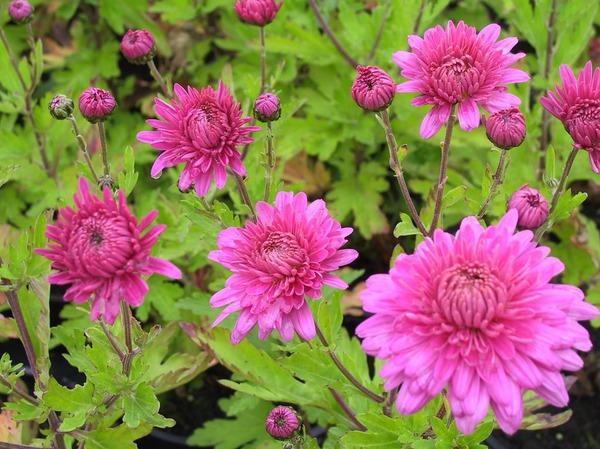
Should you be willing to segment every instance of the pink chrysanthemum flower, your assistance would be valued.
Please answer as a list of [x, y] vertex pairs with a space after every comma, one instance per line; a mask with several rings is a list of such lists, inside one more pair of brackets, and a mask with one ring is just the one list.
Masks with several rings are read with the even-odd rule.
[[280, 440], [286, 440], [291, 439], [294, 435], [298, 433], [302, 425], [302, 421], [301, 419], [294, 409], [288, 406], [276, 406], [269, 414], [265, 422], [265, 427], [268, 433], [274, 438]]
[[524, 57], [524, 53], [511, 54], [510, 50], [517, 44], [517, 38], [507, 38], [497, 42], [501, 29], [498, 24], [491, 24], [485, 27], [477, 34], [475, 28], [468, 26], [461, 21], [456, 25], [450, 20], [445, 31], [440, 25], [426, 31], [423, 38], [412, 34], [408, 38], [408, 42], [414, 52], [398, 51], [393, 56], [394, 62], [402, 68], [401, 75], [411, 80], [397, 85], [397, 92], [417, 92], [422, 94], [411, 101], [413, 106], [434, 105], [422, 122], [420, 133], [423, 138], [429, 138], [436, 134], [449, 117], [453, 106], [458, 104], [458, 118], [461, 128], [468, 131], [479, 126], [480, 116], [478, 105], [492, 113], [521, 103], [519, 98], [507, 92], [506, 84], [527, 81], [530, 77], [522, 70], [510, 68], [515, 62]]
[[321, 299], [323, 284], [342, 289], [347, 288], [347, 284], [331, 272], [353, 261], [359, 255], [354, 249], [339, 249], [348, 241], [344, 238], [352, 232], [352, 228], [342, 228], [338, 222], [332, 218], [323, 200], [317, 200], [308, 205], [305, 193], [279, 192], [274, 207], [264, 202], [257, 202], [257, 223], [247, 222], [244, 229], [232, 227], [221, 231], [218, 240], [219, 250], [210, 252], [208, 257], [229, 269], [234, 273], [226, 282], [226, 287], [212, 296], [209, 304], [214, 307], [227, 306], [213, 324], [215, 326], [232, 313], [242, 310], [231, 335], [232, 344], [238, 344], [257, 323], [259, 339], [266, 339], [275, 328], [286, 342], [294, 337], [294, 329], [305, 341], [315, 337], [314, 319], [305, 297]]
[[511, 435], [519, 428], [523, 417], [523, 390], [532, 390], [553, 405], [564, 406], [569, 400], [560, 370], [579, 370], [584, 363], [574, 349], [586, 351], [592, 348], [588, 333], [577, 321], [597, 317], [598, 309], [583, 301], [583, 292], [574, 286], [550, 283], [551, 279], [565, 269], [558, 258], [548, 257], [550, 249], [533, 243], [533, 233], [528, 230], [515, 233], [518, 215], [517, 210], [509, 210], [497, 225], [484, 229], [475, 217], [465, 217], [456, 236], [436, 229], [433, 239], [428, 238], [417, 247], [413, 255], [400, 254], [389, 274], [371, 275], [361, 296], [364, 310], [375, 314], [357, 327], [357, 334], [364, 339], [362, 346], [367, 353], [387, 361], [380, 371], [388, 391], [401, 385], [396, 404], [400, 414], [411, 414], [421, 409], [428, 401], [448, 387], [448, 399], [459, 429], [466, 434], [471, 433], [487, 414], [490, 404], [502, 429]]
[[217, 188], [224, 187], [227, 177], [227, 166], [235, 173], [242, 176], [247, 173], [241, 159], [241, 154], [236, 147], [254, 142], [249, 133], [260, 131], [260, 127], [242, 126], [252, 120], [250, 117], [242, 117], [242, 110], [239, 103], [235, 102], [225, 84], [221, 81], [216, 91], [211, 87], [204, 88], [199, 91], [192, 87], [185, 89], [180, 84], [175, 84], [174, 89], [177, 99], [168, 104], [159, 98], [155, 98], [155, 111], [162, 120], [150, 119], [146, 122], [156, 128], [156, 131], [141, 131], [137, 136], [139, 141], [151, 144], [155, 148], [163, 152], [158, 157], [151, 170], [151, 176], [156, 177], [166, 168], [182, 163], [186, 163], [179, 180], [179, 189], [186, 190], [194, 183], [196, 192], [201, 197], [205, 196], [214, 177]]
[[49, 276], [49, 283], [61, 285], [71, 284], [64, 296], [65, 300], [81, 304], [92, 298], [91, 319], [96, 320], [100, 315], [110, 324], [115, 322], [122, 298], [133, 306], [140, 306], [149, 288], [141, 276], [156, 273], [173, 278], [181, 279], [181, 271], [173, 264], [160, 258], [150, 257], [152, 247], [167, 226], [163, 225], [153, 226], [142, 235], [159, 213], [155, 210], [139, 221], [127, 208], [125, 192], [118, 190], [118, 204], [114, 199], [109, 188], [104, 188], [102, 200], [91, 194], [88, 182], [82, 177], [79, 182], [79, 194], [74, 195], [76, 210], [70, 207], [63, 208], [55, 226], [48, 226], [46, 235], [53, 242], [48, 249], [36, 249], [35, 252], [53, 261], [52, 266], [60, 272]]
[[555, 85], [556, 93], [548, 90], [547, 97], [541, 97], [540, 101], [544, 108], [561, 121], [574, 142], [574, 146], [588, 152], [593, 171], [600, 174], [600, 68], [593, 69], [592, 64], [589, 60], [576, 79], [571, 68], [566, 64], [561, 65], [559, 70], [563, 86]]

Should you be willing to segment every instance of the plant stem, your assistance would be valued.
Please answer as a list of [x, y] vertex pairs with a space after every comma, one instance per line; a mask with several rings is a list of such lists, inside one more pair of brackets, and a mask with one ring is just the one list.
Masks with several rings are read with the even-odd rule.
[[357, 420], [355, 412], [351, 408], [346, 402], [338, 391], [328, 386], [328, 390], [345, 413], [356, 428], [361, 431], [365, 431], [368, 429]]
[[166, 98], [170, 99], [174, 98], [168, 87], [164, 79], [158, 70], [153, 60], [152, 59], [147, 62], [151, 74], [154, 79], [158, 82], [160, 86], [162, 91]]
[[273, 144], [272, 124], [269, 120], [267, 123], [267, 148], [266, 153], [265, 178], [264, 201], [269, 203], [269, 198], [271, 189], [272, 175], [272, 171], [275, 166], [275, 154]]
[[12, 386], [8, 380], [4, 376], [0, 375], [0, 384], [1, 384], [12, 392], [16, 396], [29, 402], [35, 406], [39, 406], [39, 401], [35, 398], [31, 396], [28, 392], [23, 390], [16, 385]]
[[[551, 11], [548, 22], [547, 27], [546, 60], [541, 74], [542, 79], [548, 79], [552, 66], [555, 24], [557, 12], [557, 0], [552, 0]], [[549, 142], [550, 114], [546, 108], [542, 108], [540, 143], [540, 150], [541, 154], [537, 174], [538, 181], [542, 179], [545, 168], [545, 155]]]
[[[21, 85], [25, 95], [25, 109], [24, 114], [32, 126], [42, 161], [42, 166], [47, 175], [57, 181], [56, 174], [52, 170], [45, 147], [45, 139], [41, 132], [37, 129], [33, 112], [33, 102], [32, 95], [35, 88], [35, 78], [32, 77], [32, 82], [30, 87], [28, 87], [19, 69], [17, 61], [13, 53], [7, 38], [2, 27], [0, 27], [0, 37], [6, 50], [12, 65]], [[34, 75], [37, 68], [33, 67], [32, 72]], [[35, 59], [35, 42], [34, 45], [34, 57]]]
[[308, 0], [308, 2], [322, 28], [338, 51], [344, 58], [352, 68], [356, 68], [359, 64], [346, 50], [338, 40], [322, 14], [315, 0]]
[[40, 447], [38, 446], [33, 446], [17, 444], [10, 443], [4, 442], [0, 442], [0, 449], [40, 449]]
[[386, 4], [386, 10], [384, 14], [374, 41], [371, 47], [371, 49], [367, 57], [367, 62], [370, 62], [372, 60], [379, 45], [384, 31], [385, 30], [385, 26], [390, 16], [392, 3], [388, 0]]
[[578, 148], [573, 147], [570, 152], [563, 169], [560, 180], [551, 200], [548, 218], [546, 220], [535, 232], [535, 241], [539, 242], [544, 233], [548, 230], [550, 223], [550, 219], [557, 205], [560, 198], [564, 192], [569, 174], [579, 150]]
[[102, 121], [97, 122], [97, 127], [100, 139], [102, 152], [102, 156], [104, 168], [104, 176], [109, 178], [110, 174], [110, 167], [108, 157], [108, 153], [106, 139], [106, 134], [104, 124]]
[[[373, 392], [366, 387], [357, 380], [348, 370], [342, 363], [339, 359], [331, 349], [327, 349], [328, 354], [336, 366], [344, 376], [358, 389], [364, 394], [376, 402], [380, 403], [384, 402], [385, 398]], [[328, 348], [329, 344], [319, 327], [315, 320], [316, 334], [324, 347]]]
[[227, 229], [228, 226], [226, 225], [220, 217], [212, 212], [210, 206], [204, 198], [199, 199], [204, 209], [205, 210], [195, 209], [196, 212], [209, 218], [216, 222], [222, 229]]
[[121, 308], [125, 338], [125, 343], [129, 354], [133, 352], [133, 342], [131, 330], [132, 324], [132, 319], [131, 310], [128, 304], [124, 301], [121, 302]]
[[398, 389], [396, 388], [388, 392], [383, 410], [383, 414], [386, 416], [391, 417], [392, 415], [392, 407], [397, 397], [398, 393]]
[[72, 123], [76, 136], [77, 141], [80, 148], [83, 153], [84, 157], [89, 168], [97, 185], [100, 182], [98, 176], [94, 167], [92, 163], [88, 148], [87, 143], [81, 133], [79, 128], [75, 116], [71, 115], [67, 119]]
[[404, 175], [402, 167], [398, 159], [397, 150], [398, 152], [398, 145], [392, 130], [389, 114], [387, 108], [381, 112], [381, 122], [386, 134], [386, 139], [390, 155], [390, 167], [394, 172], [403, 197], [409, 209], [410, 214], [418, 229], [425, 237], [428, 233], [416, 209], [411, 197]]
[[261, 49], [261, 84], [260, 93], [263, 94], [266, 90], [267, 86], [266, 85], [266, 80], [267, 76], [266, 74], [267, 70], [266, 51], [265, 28], [264, 26], [260, 26], [259, 29]]
[[256, 221], [256, 216], [253, 204], [246, 187], [244, 181], [242, 177], [236, 173], [233, 173], [235, 179], [243, 202], [245, 204], [249, 207], [252, 221]]
[[102, 328], [109, 342], [117, 354], [120, 360], [123, 361], [125, 356], [125, 355], [121, 350], [119, 347], [118, 343], [116, 341], [114, 336], [110, 330], [106, 325], [103, 318], [102, 317], [99, 321]]
[[456, 105], [453, 105], [448, 119], [446, 123], [446, 129], [445, 138], [442, 147], [442, 154], [439, 177], [436, 186], [436, 196], [433, 217], [428, 235], [431, 237], [437, 226], [441, 213], [441, 208], [445, 185], [447, 181], [447, 169], [450, 146], [454, 124], [456, 120], [455, 110], [456, 112]]
[[476, 217], [478, 219], [482, 219], [486, 212], [489, 205], [494, 198], [496, 194], [497, 189], [503, 182], [503, 172], [505, 165], [505, 160], [509, 150], [503, 149], [501, 151], [500, 157], [497, 168], [495, 173], [492, 177], [492, 184], [488, 193], [487, 197], [484, 202], [481, 208]]

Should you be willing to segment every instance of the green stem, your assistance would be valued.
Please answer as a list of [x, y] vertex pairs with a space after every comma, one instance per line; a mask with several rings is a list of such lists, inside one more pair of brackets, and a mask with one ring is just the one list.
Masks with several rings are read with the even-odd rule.
[[454, 124], [456, 120], [456, 105], [453, 105], [448, 119], [446, 123], [446, 129], [445, 138], [442, 147], [442, 154], [439, 177], [436, 186], [436, 196], [433, 217], [428, 234], [431, 238], [434, 232], [437, 227], [438, 221], [441, 215], [441, 208], [445, 185], [447, 181], [447, 167], [448, 163], [450, 146]]
[[424, 236], [429, 235], [420, 217], [412, 200], [404, 175], [402, 167], [398, 159], [398, 145], [392, 130], [389, 114], [387, 108], [381, 112], [381, 122], [386, 134], [386, 140], [390, 155], [390, 167], [394, 172], [400, 189], [404, 199], [409, 209], [410, 214], [416, 226], [422, 234]]
[[75, 133], [78, 144], [83, 154], [87, 164], [97, 185], [100, 181], [96, 171], [92, 163], [90, 155], [88, 148], [87, 143], [81, 133], [79, 128], [75, 117], [71, 114], [67, 119], [72, 123]]
[[328, 386], [328, 390], [333, 397], [340, 406], [346, 415], [357, 429], [364, 432], [368, 429], [358, 421], [355, 413], [352, 409], [343, 398], [339, 392], [332, 388]]
[[497, 190], [499, 186], [503, 183], [503, 172], [505, 165], [505, 160], [509, 150], [503, 149], [501, 151], [500, 157], [496, 171], [492, 178], [492, 184], [488, 193], [487, 197], [484, 202], [481, 208], [476, 217], [478, 219], [482, 219], [486, 212], [489, 205], [496, 195]]
[[265, 30], [265, 26], [260, 26], [259, 28], [261, 51], [261, 84], [260, 93], [262, 94], [266, 91], [267, 87], [266, 82], [267, 74], [266, 76], [267, 70], [266, 49]]
[[110, 167], [108, 158], [108, 154], [106, 138], [106, 134], [104, 124], [102, 121], [97, 122], [97, 126], [101, 144], [102, 157], [104, 168], [104, 176], [109, 178], [110, 174]]
[[246, 204], [250, 210], [250, 213], [252, 221], [256, 221], [256, 215], [254, 207], [251, 199], [242, 177], [236, 173], [233, 173], [240, 195], [244, 204]]
[[164, 79], [158, 70], [153, 60], [152, 59], [147, 62], [150, 72], [154, 79], [158, 82], [165, 97], [169, 99], [173, 99], [173, 95], [170, 91]]
[[271, 189], [272, 177], [272, 172], [275, 166], [275, 154], [273, 144], [272, 124], [269, 120], [267, 123], [267, 149], [265, 154], [266, 158], [265, 173], [265, 178], [264, 201], [269, 203], [269, 198]]
[[[384, 402], [385, 398], [373, 392], [366, 387], [355, 378], [342, 363], [336, 355], [331, 349], [327, 349], [328, 354], [336, 366], [340, 371], [350, 382], [353, 385], [360, 391], [368, 397], [372, 399], [376, 402], [380, 403]], [[320, 329], [318, 325], [315, 320], [316, 334], [324, 347], [329, 348], [329, 343]]]
[[562, 174], [557, 187], [553, 194], [550, 205], [549, 214], [546, 220], [535, 232], [535, 241], [539, 242], [544, 234], [550, 226], [550, 220], [560, 198], [564, 192], [567, 180], [576, 157], [579, 150], [578, 148], [573, 147], [565, 163]]

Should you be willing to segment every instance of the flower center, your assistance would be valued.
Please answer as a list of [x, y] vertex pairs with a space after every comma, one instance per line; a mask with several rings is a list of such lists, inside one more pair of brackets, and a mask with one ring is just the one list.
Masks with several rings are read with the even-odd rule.
[[494, 318], [498, 312], [503, 310], [507, 299], [506, 287], [492, 274], [487, 266], [479, 263], [458, 264], [446, 270], [442, 273], [438, 287], [437, 299], [438, 312], [446, 319], [447, 323], [455, 327], [485, 329]]
[[478, 88], [482, 80], [479, 70], [475, 66], [475, 61], [471, 55], [465, 53], [458, 55], [449, 54], [442, 59], [441, 64], [435, 64], [431, 66], [430, 71], [431, 75], [430, 79], [432, 90], [430, 94], [443, 100], [450, 103], [457, 103], [472, 95]]
[[535, 208], [540, 207], [540, 199], [539, 195], [533, 194], [529, 194], [525, 197], [529, 206]]
[[229, 131], [224, 128], [226, 120], [222, 120], [222, 113], [215, 105], [208, 103], [203, 103], [196, 108], [189, 111], [186, 118], [186, 126], [191, 140], [196, 148], [212, 151], [220, 151], [222, 138]]
[[270, 234], [260, 247], [260, 253], [265, 261], [282, 270], [289, 274], [295, 275], [297, 270], [307, 259], [306, 252], [298, 243], [295, 236], [289, 232], [275, 231]]

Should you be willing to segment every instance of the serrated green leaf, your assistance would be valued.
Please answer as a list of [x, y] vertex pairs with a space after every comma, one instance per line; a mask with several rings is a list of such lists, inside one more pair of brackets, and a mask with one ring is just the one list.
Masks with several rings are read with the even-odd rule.
[[394, 229], [393, 234], [396, 238], [403, 236], [416, 235], [421, 234], [419, 230], [414, 226], [411, 218], [408, 214], [402, 213], [400, 215], [401, 221], [396, 225]]
[[134, 441], [150, 433], [152, 429], [151, 425], [143, 423], [138, 427], [133, 429], [124, 424], [116, 427], [99, 427], [91, 431], [85, 432], [86, 438], [86, 449], [138, 449]]
[[442, 210], [444, 210], [449, 207], [450, 207], [456, 203], [464, 197], [467, 190], [466, 186], [462, 185], [455, 188], [445, 193], [442, 202]]
[[135, 391], [123, 396], [123, 401], [124, 413], [123, 420], [129, 427], [136, 428], [142, 423], [149, 424], [155, 427], [172, 427], [176, 421], [164, 417], [158, 413], [160, 404], [153, 390], [149, 385], [142, 382]]
[[490, 163], [486, 163], [486, 167], [482, 178], [482, 187], [481, 189], [482, 197], [486, 199], [489, 194], [491, 188], [492, 180], [491, 168], [489, 164]]
[[78, 385], [70, 389], [59, 384], [54, 378], [50, 378], [47, 391], [44, 394], [44, 400], [47, 405], [54, 410], [64, 412], [72, 413], [82, 411], [88, 411], [93, 409], [94, 405], [92, 399], [94, 390], [94, 386], [88, 381], [83, 385]]
[[11, 164], [13, 165], [9, 165], [1, 167], [0, 168], [0, 187], [2, 187], [12, 176], [14, 172], [20, 168], [20, 166], [15, 164]]

